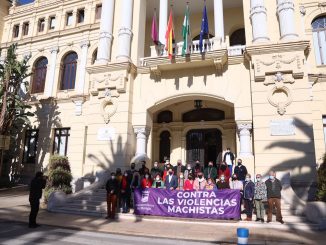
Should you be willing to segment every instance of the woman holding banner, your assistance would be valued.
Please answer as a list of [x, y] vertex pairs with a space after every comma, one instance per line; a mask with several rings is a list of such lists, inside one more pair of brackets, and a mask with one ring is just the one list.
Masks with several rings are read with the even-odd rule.
[[207, 181], [205, 188], [205, 190], [217, 190], [217, 187], [214, 182], [212, 178], [208, 178]]
[[165, 189], [164, 182], [163, 182], [160, 174], [157, 174], [154, 181], [153, 180], [152, 188], [154, 188]]
[[204, 177], [203, 178], [203, 174], [204, 173], [200, 172], [199, 171], [198, 176], [195, 180], [194, 183], [194, 188], [196, 191], [200, 190], [204, 190], [207, 183]]

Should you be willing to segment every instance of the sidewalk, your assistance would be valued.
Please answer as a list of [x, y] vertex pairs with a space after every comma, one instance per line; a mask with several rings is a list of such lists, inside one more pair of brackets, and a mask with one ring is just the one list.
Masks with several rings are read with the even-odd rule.
[[[102, 232], [126, 235], [152, 237], [157, 237], [198, 241], [203, 241], [221, 244], [236, 244], [237, 239], [235, 230], [239, 227], [247, 227], [250, 231], [250, 244], [276, 244], [280, 245], [287, 244], [291, 245], [300, 244], [307, 244], [311, 245], [324, 244], [326, 237], [326, 233], [322, 231], [314, 231], [307, 229], [301, 229], [297, 230], [292, 227], [275, 223], [260, 225], [254, 222], [217, 221], [199, 221], [174, 219], [153, 217], [141, 217], [130, 214], [121, 216], [118, 220], [111, 222], [102, 218], [56, 213], [51, 213], [41, 209], [38, 216], [38, 223], [42, 224], [74, 229], [79, 229], [89, 231]], [[21, 193], [21, 195], [9, 196], [0, 196], [0, 219], [14, 221], [27, 222], [29, 213], [28, 196]]]

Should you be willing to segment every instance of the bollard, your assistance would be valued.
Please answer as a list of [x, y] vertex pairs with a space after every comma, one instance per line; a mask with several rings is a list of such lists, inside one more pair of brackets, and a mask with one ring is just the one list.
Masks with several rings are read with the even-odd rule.
[[245, 228], [239, 228], [237, 229], [238, 245], [247, 245], [248, 243], [249, 234], [249, 230]]

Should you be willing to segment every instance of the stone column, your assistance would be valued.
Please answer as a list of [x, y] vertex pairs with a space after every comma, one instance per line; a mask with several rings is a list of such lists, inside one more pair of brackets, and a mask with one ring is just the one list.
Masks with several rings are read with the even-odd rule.
[[160, 4], [159, 21], [159, 39], [160, 43], [164, 45], [166, 41], [165, 37], [167, 24], [168, 16], [168, 0], [160, 0]]
[[86, 73], [87, 55], [88, 51], [89, 43], [88, 41], [82, 41], [80, 45], [82, 50], [80, 59], [80, 63], [78, 69], [78, 77], [76, 89], [77, 94], [82, 94], [84, 93], [85, 77]]
[[51, 55], [51, 59], [49, 63], [49, 71], [47, 77], [47, 85], [45, 91], [45, 95], [48, 97], [52, 97], [53, 95], [53, 91], [55, 80], [55, 74], [57, 58], [58, 51], [58, 47], [54, 47], [50, 49]]
[[214, 0], [214, 16], [215, 34], [215, 39], [221, 40], [221, 43], [225, 42], [224, 41], [225, 36], [224, 31], [224, 24], [223, 5], [223, 0]]
[[298, 37], [298, 34], [296, 33], [295, 26], [294, 5], [293, 0], [277, 0], [277, 11], [279, 18], [280, 29], [281, 35], [281, 40], [289, 40], [294, 39]]
[[269, 41], [269, 39], [267, 29], [267, 11], [264, 4], [264, 0], [251, 0], [251, 6], [250, 15], [252, 26], [253, 43], [258, 42], [264, 42]]
[[147, 155], [146, 147], [147, 143], [147, 137], [149, 134], [150, 129], [145, 126], [140, 126], [138, 127], [134, 127], [134, 131], [136, 135], [136, 152], [135, 156]]
[[121, 26], [118, 32], [118, 53], [116, 59], [119, 61], [129, 61], [130, 59], [131, 40], [132, 38], [132, 29], [133, 7], [133, 0], [120, 0], [121, 2]]
[[115, 0], [103, 0], [102, 5], [102, 11], [100, 28], [99, 41], [97, 56], [96, 64], [101, 65], [107, 64], [111, 59], [111, 47], [112, 43], [113, 35], [112, 36], [113, 28], [114, 12]]
[[253, 155], [252, 152], [252, 144], [251, 137], [252, 123], [240, 122], [238, 122], [237, 125], [238, 133], [240, 141], [240, 154], [239, 152], [240, 157], [249, 157]]

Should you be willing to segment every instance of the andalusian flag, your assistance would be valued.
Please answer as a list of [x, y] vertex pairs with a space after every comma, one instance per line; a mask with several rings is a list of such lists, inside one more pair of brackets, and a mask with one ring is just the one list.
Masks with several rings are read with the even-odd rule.
[[190, 28], [189, 11], [189, 5], [187, 5], [187, 6], [184, 19], [182, 31], [183, 40], [182, 55], [189, 54], [190, 52], [189, 48], [191, 44], [191, 37]]
[[166, 36], [165, 34], [166, 41], [166, 45], [165, 49], [166, 49], [170, 60], [172, 59], [173, 55], [173, 46], [175, 37], [174, 34], [173, 20], [172, 15], [172, 10], [171, 8], [167, 27]]

